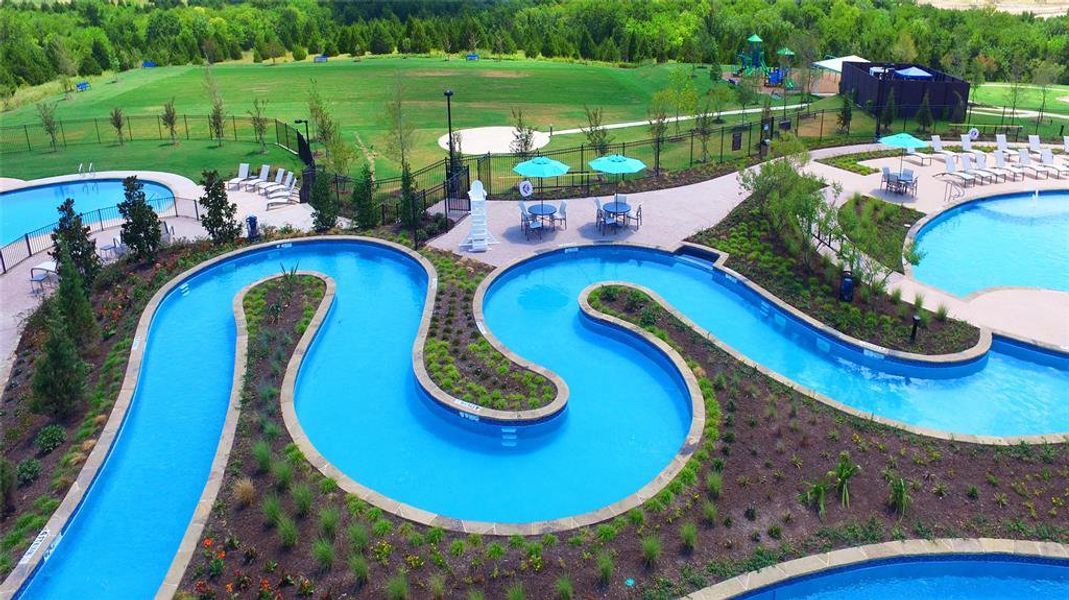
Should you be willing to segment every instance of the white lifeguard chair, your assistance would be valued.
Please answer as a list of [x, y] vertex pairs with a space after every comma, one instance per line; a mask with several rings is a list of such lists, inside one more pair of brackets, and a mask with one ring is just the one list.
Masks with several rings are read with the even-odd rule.
[[460, 248], [465, 248], [470, 252], [485, 252], [489, 250], [489, 245], [498, 243], [497, 239], [489, 232], [487, 219], [486, 194], [481, 181], [476, 180], [471, 183], [471, 188], [468, 193], [470, 200], [471, 209], [469, 218], [470, 226], [469, 233], [460, 244]]

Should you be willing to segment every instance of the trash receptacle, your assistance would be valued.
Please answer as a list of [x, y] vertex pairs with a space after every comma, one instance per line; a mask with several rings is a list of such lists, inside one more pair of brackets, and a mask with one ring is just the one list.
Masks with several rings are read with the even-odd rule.
[[258, 221], [256, 215], [250, 215], [246, 218], [247, 230], [247, 239], [250, 241], [255, 241], [258, 237]]
[[852, 272], [848, 270], [844, 270], [841, 275], [839, 295], [839, 300], [846, 302], [852, 302], [854, 296], [855, 282]]

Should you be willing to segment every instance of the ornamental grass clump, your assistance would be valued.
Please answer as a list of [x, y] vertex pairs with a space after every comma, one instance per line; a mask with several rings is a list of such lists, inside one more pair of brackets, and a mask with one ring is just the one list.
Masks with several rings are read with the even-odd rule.
[[649, 568], [654, 567], [660, 559], [662, 551], [662, 544], [660, 539], [655, 535], [651, 535], [642, 539], [641, 544], [641, 553], [644, 564]]
[[333, 564], [335, 556], [333, 542], [330, 540], [321, 538], [316, 540], [313, 545], [313, 555], [320, 568], [324, 571], [329, 570]]
[[367, 583], [369, 579], [369, 566], [365, 557], [358, 553], [355, 553], [349, 556], [349, 569], [356, 581], [357, 585], [362, 585]]
[[340, 520], [340, 513], [336, 507], [332, 506], [323, 507], [319, 512], [319, 522], [321, 534], [327, 539], [333, 540], [336, 534], [337, 527]]
[[292, 487], [290, 494], [294, 504], [294, 513], [298, 518], [302, 518], [307, 515], [310, 510], [313, 499], [313, 495], [309, 485], [302, 483]]
[[297, 544], [299, 533], [298, 528], [294, 520], [286, 516], [281, 516], [278, 521], [276, 528], [278, 533], [280, 543], [283, 548], [293, 548]]

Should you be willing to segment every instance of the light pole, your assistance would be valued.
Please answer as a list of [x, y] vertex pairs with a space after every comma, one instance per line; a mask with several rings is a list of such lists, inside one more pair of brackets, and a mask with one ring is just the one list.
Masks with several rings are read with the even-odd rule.
[[307, 141], [309, 138], [308, 119], [296, 119], [293, 124], [299, 125], [303, 123], [305, 131], [305, 137]]
[[447, 101], [447, 117], [448, 139], [449, 162], [448, 177], [452, 178], [455, 164], [453, 131], [451, 119], [451, 98], [454, 92], [450, 89], [445, 89], [444, 94]]

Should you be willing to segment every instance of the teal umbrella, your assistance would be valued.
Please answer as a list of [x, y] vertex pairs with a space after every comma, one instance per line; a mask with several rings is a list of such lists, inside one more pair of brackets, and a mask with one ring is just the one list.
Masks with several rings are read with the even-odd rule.
[[[905, 150], [910, 150], [920, 148], [927, 147], [928, 143], [908, 133], [903, 132], [896, 134], [882, 137], [878, 139], [878, 143]], [[902, 160], [904, 160], [904, 152], [900, 160], [900, 172], [902, 168]]]
[[635, 173], [646, 168], [646, 165], [640, 160], [617, 154], [612, 154], [594, 159], [588, 163], [591, 168], [597, 171], [610, 174], [626, 174]]
[[550, 177], [554, 177], [566, 174], [570, 168], [568, 165], [544, 156], [539, 156], [532, 159], [517, 164], [513, 169], [514, 172], [525, 177], [531, 177], [541, 179]]

